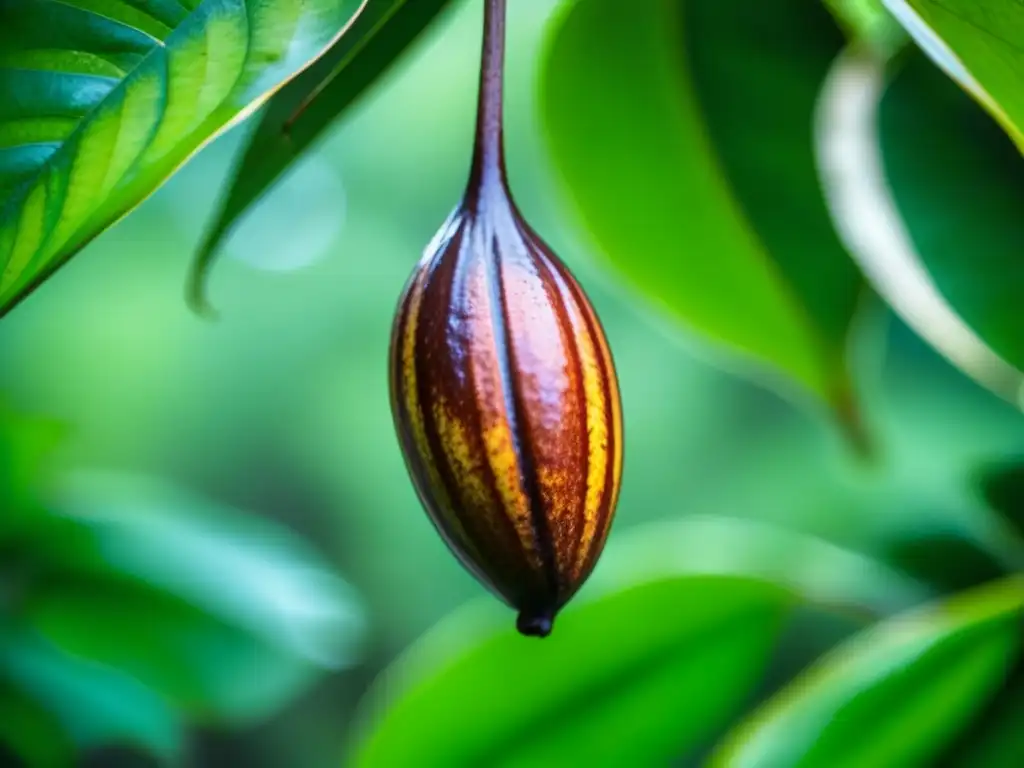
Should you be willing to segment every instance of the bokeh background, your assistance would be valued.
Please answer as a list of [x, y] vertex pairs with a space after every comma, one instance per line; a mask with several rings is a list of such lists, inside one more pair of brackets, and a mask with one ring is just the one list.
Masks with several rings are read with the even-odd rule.
[[[151, 476], [257, 518], [273, 519], [303, 538], [351, 588], [365, 631], [343, 668], [326, 672], [283, 709], [242, 728], [196, 728], [190, 736], [186, 764], [318, 768], [340, 764], [360, 701], [383, 670], [437, 621], [483, 592], [446, 551], [416, 501], [392, 429], [385, 370], [390, 323], [400, 289], [424, 247], [460, 196], [466, 177], [473, 123], [482, 3], [457, 3], [245, 220], [213, 274], [210, 295], [221, 316], [212, 323], [191, 314], [182, 297], [188, 265], [247, 125], [215, 142], [127, 219], [103, 236], [0, 324], [0, 393], [15, 411], [58, 420], [69, 427], [55, 456], [58, 466]], [[956, 372], [877, 302], [864, 319], [879, 331], [857, 354], [857, 383], [887, 471], [857, 463], [824, 413], [742, 359], [717, 350], [655, 314], [608, 270], [571, 215], [543, 150], [535, 95], [542, 33], [556, 0], [510, 2], [506, 138], [512, 186], [526, 216], [579, 276], [604, 322], [620, 375], [627, 437], [623, 491], [609, 551], [627, 530], [658, 520], [710, 515], [749, 518], [816, 534], [855, 550], [889, 558], [904, 542], [938, 528], [982, 530], [975, 505], [950, 482], [962, 469], [1013, 455], [1024, 444], [1024, 416]], [[148, 765], [141, 754], [116, 749], [93, 755], [91, 765]]]

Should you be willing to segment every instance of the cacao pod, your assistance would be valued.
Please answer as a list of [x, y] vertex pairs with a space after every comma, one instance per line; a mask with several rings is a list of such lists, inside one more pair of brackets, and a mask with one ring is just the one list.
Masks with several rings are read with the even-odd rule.
[[484, 69], [476, 160], [467, 194], [430, 244], [402, 293], [392, 331], [390, 355], [391, 404], [405, 461], [422, 503], [444, 540], [469, 571], [519, 612], [517, 626], [524, 635], [546, 636], [555, 616], [589, 576], [604, 545], [617, 503], [623, 455], [623, 434], [620, 401], [614, 365], [600, 322], [577, 280], [521, 217], [508, 191], [500, 147], [500, 122], [485, 106], [495, 104]]

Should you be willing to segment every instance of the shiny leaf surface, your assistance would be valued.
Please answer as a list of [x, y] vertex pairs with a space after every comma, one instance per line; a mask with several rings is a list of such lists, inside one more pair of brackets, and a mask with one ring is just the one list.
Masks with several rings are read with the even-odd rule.
[[166, 2], [54, 2], [50, 0], [1, 0], [0, 5], [0, 317], [78, 250], [143, 200], [205, 143], [245, 116], [334, 41], [360, 7], [360, 0], [170, 0]]

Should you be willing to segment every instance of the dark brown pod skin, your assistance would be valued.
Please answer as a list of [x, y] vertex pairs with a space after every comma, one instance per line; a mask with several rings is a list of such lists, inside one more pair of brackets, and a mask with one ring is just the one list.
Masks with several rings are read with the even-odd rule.
[[390, 384], [393, 416], [407, 466], [424, 507], [446, 543], [470, 572], [520, 613], [516, 626], [525, 635], [547, 636], [555, 616], [589, 576], [603, 548], [617, 503], [622, 464], [622, 417], [614, 364], [601, 325], [585, 294], [570, 272], [525, 222], [508, 192], [501, 150], [500, 90], [504, 0], [488, 0], [476, 154], [467, 194], [431, 243], [403, 291], [394, 323], [390, 353]]

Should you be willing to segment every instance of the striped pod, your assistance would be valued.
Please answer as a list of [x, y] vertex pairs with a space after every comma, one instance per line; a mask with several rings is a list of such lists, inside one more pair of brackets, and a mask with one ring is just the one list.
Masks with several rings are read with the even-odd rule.
[[604, 545], [616, 506], [622, 467], [622, 419], [615, 369], [601, 326], [583, 290], [561, 262], [521, 218], [501, 185], [497, 194], [471, 195], [451, 216], [425, 254], [403, 292], [393, 328], [390, 359], [392, 409], [406, 463], [424, 507], [449, 547], [475, 576], [519, 612], [518, 627], [523, 634], [546, 636], [555, 616], [588, 577]]

